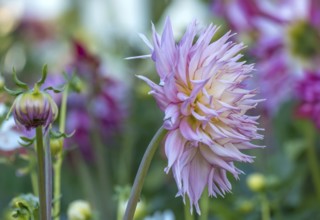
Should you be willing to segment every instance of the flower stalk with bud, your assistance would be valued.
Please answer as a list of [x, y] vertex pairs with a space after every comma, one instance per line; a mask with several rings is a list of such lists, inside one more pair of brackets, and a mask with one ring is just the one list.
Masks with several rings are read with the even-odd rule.
[[13, 71], [13, 75], [16, 85], [20, 87], [20, 89], [16, 91], [5, 89], [11, 94], [17, 96], [8, 114], [9, 115], [12, 110], [16, 124], [28, 130], [35, 129], [36, 131], [36, 148], [38, 168], [38, 176], [40, 215], [40, 219], [47, 220], [51, 219], [52, 185], [51, 162], [51, 158], [49, 141], [43, 141], [48, 138], [48, 129], [57, 117], [58, 113], [58, 109], [57, 106], [49, 94], [45, 91], [41, 91], [40, 88], [45, 81], [47, 74], [47, 66], [45, 65], [42, 72], [42, 78], [35, 84], [33, 89], [30, 90], [28, 86], [17, 78], [15, 71]]

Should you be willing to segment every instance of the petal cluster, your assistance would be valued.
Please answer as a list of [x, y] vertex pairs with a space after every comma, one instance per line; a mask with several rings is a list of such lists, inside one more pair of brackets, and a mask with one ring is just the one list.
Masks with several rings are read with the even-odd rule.
[[196, 21], [190, 24], [180, 42], [175, 42], [170, 21], [168, 18], [161, 36], [153, 29], [152, 42], [148, 42], [143, 35], [143, 39], [151, 50], [150, 56], [154, 62], [160, 79], [160, 84], [155, 83], [143, 76], [138, 76], [152, 88], [151, 92], [160, 108], [164, 113], [164, 128], [169, 131], [165, 139], [165, 153], [168, 159], [168, 166], [164, 169], [168, 173], [171, 168], [179, 190], [177, 195], [189, 197], [191, 205], [200, 214], [198, 202], [206, 186], [210, 196], [223, 195], [231, 190], [231, 185], [226, 175], [229, 171], [236, 179], [242, 171], [235, 167], [234, 161], [253, 162], [253, 157], [243, 154], [241, 150], [256, 148], [260, 146], [249, 143], [254, 139], [262, 139], [262, 135], [258, 134], [257, 121], [258, 117], [245, 115], [247, 111], [255, 107], [260, 100], [253, 99], [257, 91], [246, 89], [243, 81], [249, 77], [249, 73], [253, 70], [253, 66], [239, 60], [242, 56], [239, 52], [244, 48], [244, 44], [238, 44], [229, 40], [232, 35], [229, 31], [219, 39], [212, 41], [218, 29], [216, 26], [211, 25], [202, 30], [198, 29]]

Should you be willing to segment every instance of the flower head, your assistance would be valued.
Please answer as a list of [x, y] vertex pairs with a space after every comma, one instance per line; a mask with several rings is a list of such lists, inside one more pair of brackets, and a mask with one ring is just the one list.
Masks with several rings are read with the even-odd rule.
[[243, 56], [238, 52], [245, 46], [227, 40], [232, 36], [229, 32], [216, 41], [211, 41], [218, 29], [211, 25], [198, 33], [195, 21], [189, 25], [184, 35], [179, 43], [175, 43], [170, 22], [168, 18], [161, 38], [153, 27], [153, 39], [151, 44], [143, 37], [152, 52], [150, 56], [154, 62], [160, 79], [159, 85], [143, 76], [137, 76], [147, 83], [152, 89], [150, 93], [154, 96], [161, 110], [165, 113], [163, 127], [169, 131], [165, 139], [165, 152], [168, 159], [168, 165], [165, 170], [167, 174], [171, 168], [179, 190], [178, 195], [189, 197], [191, 206], [195, 206], [196, 210], [200, 214], [198, 202], [205, 187], [208, 187], [209, 196], [223, 195], [231, 190], [231, 185], [227, 177], [228, 171], [236, 178], [243, 172], [234, 166], [234, 161], [253, 162], [253, 157], [243, 154], [240, 150], [256, 148], [257, 146], [249, 142], [254, 139], [261, 139], [262, 135], [258, 134], [257, 121], [258, 117], [248, 116], [245, 112], [255, 107], [260, 100], [253, 100], [256, 91], [246, 89], [243, 83], [254, 66], [238, 60]]
[[58, 114], [58, 110], [57, 106], [51, 97], [47, 92], [37, 90], [35, 91], [29, 91], [18, 95], [14, 102], [13, 107], [13, 115], [15, 120], [17, 124], [23, 126], [28, 130], [41, 126], [48, 127], [56, 118]]

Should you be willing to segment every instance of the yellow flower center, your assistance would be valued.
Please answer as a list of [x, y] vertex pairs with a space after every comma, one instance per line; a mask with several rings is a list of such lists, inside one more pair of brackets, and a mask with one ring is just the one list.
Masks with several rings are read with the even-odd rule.
[[320, 32], [314, 27], [310, 24], [304, 21], [299, 21], [294, 24], [288, 29], [289, 39], [289, 46], [290, 50], [294, 56], [296, 56], [301, 59], [305, 60], [313, 58], [318, 55], [320, 55]]

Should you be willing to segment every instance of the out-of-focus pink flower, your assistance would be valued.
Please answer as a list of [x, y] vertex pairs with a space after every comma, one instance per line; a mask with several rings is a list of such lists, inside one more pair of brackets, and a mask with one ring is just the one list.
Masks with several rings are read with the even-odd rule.
[[153, 28], [152, 43], [143, 38], [146, 43], [150, 48], [151, 52], [150, 56], [154, 62], [160, 79], [159, 85], [143, 76], [137, 76], [146, 82], [152, 89], [150, 93], [154, 96], [161, 110], [165, 113], [163, 127], [169, 131], [165, 139], [165, 152], [168, 159], [168, 165], [164, 171], [168, 173], [171, 168], [179, 190], [178, 195], [183, 196], [187, 195], [190, 199], [191, 207], [195, 206], [196, 210], [200, 215], [198, 202], [205, 187], [208, 187], [209, 196], [223, 195], [231, 190], [231, 185], [227, 177], [228, 171], [236, 178], [243, 172], [234, 166], [234, 161], [253, 162], [253, 157], [243, 154], [240, 150], [260, 147], [249, 142], [254, 139], [263, 139], [262, 135], [257, 133], [257, 117], [246, 115], [247, 110], [254, 108], [260, 100], [252, 99], [256, 95], [256, 90], [247, 90], [242, 82], [248, 77], [254, 66], [238, 60], [243, 56], [238, 52], [245, 46], [227, 40], [232, 36], [229, 32], [212, 43], [212, 39], [219, 28], [211, 25], [199, 32], [198, 31], [196, 22], [190, 24], [180, 42], [175, 43], [169, 18], [166, 22], [162, 37]]
[[97, 132], [105, 141], [110, 140], [110, 137], [121, 130], [122, 123], [127, 114], [127, 107], [124, 103], [127, 95], [127, 87], [121, 82], [106, 74], [101, 69], [102, 64], [99, 58], [91, 53], [78, 41], [73, 41], [74, 51], [74, 56], [71, 63], [68, 67], [68, 71], [74, 72], [85, 85], [83, 90], [77, 94], [71, 94], [68, 99], [67, 131], [70, 132], [75, 131], [75, 135], [68, 140], [67, 145], [69, 146], [74, 144], [78, 146], [86, 159], [93, 159], [92, 132]]
[[297, 95], [299, 99], [300, 103], [297, 110], [297, 114], [299, 117], [303, 117], [311, 119], [319, 129], [320, 127], [320, 74], [318, 73], [307, 73], [302, 80], [298, 82], [297, 89]]
[[213, 10], [219, 16], [224, 16], [232, 29], [238, 32], [240, 36], [251, 39], [252, 46], [250, 51], [256, 60], [256, 66], [259, 71], [257, 82], [261, 88], [261, 95], [267, 98], [265, 105], [266, 109], [271, 113], [275, 113], [284, 101], [292, 98], [293, 90], [293, 84], [299, 79], [305, 70], [312, 71], [319, 69], [318, 64], [320, 61], [320, 47], [318, 43], [320, 39], [320, 2], [316, 0], [307, 0], [303, 1], [297, 0], [280, 0], [276, 1], [256, 0], [232, 0], [226, 1], [218, 0], [213, 2]]

